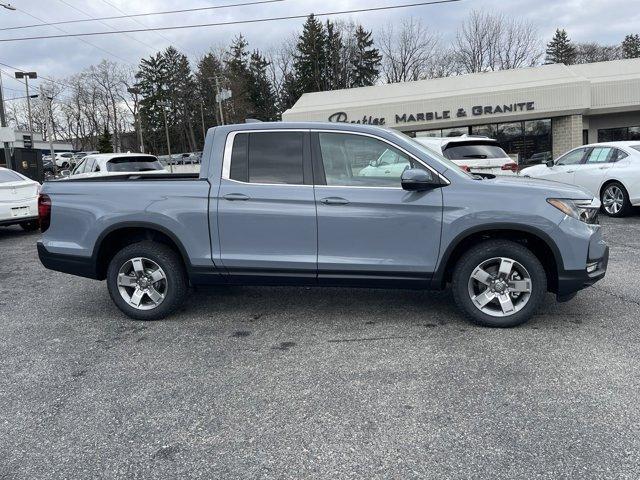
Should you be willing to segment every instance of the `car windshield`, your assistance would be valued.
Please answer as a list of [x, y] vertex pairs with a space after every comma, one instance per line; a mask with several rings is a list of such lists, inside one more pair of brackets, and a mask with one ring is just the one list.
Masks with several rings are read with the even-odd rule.
[[129, 157], [113, 158], [107, 162], [107, 172], [138, 172], [164, 170], [161, 164], [155, 157], [142, 156], [138, 157]]
[[6, 183], [10, 182], [23, 181], [23, 178], [21, 177], [16, 173], [12, 171], [8, 170], [0, 170], [0, 183]]
[[452, 160], [477, 159], [509, 158], [505, 151], [499, 145], [485, 144], [453, 144], [445, 149], [443, 153], [448, 158]]
[[462, 176], [468, 178], [475, 178], [474, 176], [464, 171], [456, 164], [439, 153], [416, 141], [412, 138], [400, 132], [389, 129], [388, 130], [393, 134], [400, 137], [404, 140], [410, 142], [412, 146], [419, 150], [429, 157], [433, 158], [441, 163], [456, 175]]

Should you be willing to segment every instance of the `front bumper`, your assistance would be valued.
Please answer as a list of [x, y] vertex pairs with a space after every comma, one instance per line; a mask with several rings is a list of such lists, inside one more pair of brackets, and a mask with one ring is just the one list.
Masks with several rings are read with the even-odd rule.
[[558, 281], [557, 297], [558, 301], [565, 301], [571, 299], [578, 291], [594, 284], [598, 281], [605, 277], [609, 259], [609, 247], [598, 241], [598, 244], [590, 248], [587, 265], [594, 265], [594, 270], [588, 273], [587, 268], [580, 270], [563, 270], [559, 272]]

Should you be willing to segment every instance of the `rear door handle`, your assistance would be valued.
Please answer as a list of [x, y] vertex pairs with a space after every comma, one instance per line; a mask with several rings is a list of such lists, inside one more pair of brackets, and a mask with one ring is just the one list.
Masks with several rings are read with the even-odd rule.
[[245, 201], [250, 199], [250, 197], [246, 195], [239, 193], [230, 193], [225, 195], [222, 197], [226, 200], [233, 201]]
[[320, 200], [321, 203], [327, 205], [347, 205], [351, 202], [341, 197], [328, 197]]
[[569, 170], [565, 173], [575, 173], [575, 170]]

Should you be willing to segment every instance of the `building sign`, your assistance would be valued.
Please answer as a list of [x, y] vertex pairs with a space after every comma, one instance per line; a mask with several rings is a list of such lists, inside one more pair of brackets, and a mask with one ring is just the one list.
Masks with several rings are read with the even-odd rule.
[[[485, 106], [481, 105], [471, 107], [471, 109], [459, 108], [456, 110], [447, 110], [426, 112], [404, 113], [395, 113], [395, 124], [422, 122], [429, 122], [443, 120], [449, 120], [458, 118], [477, 117], [489, 115], [496, 115], [529, 111], [535, 111], [535, 102], [530, 101], [517, 103]], [[385, 125], [387, 120], [383, 117], [377, 117], [369, 115], [353, 120], [349, 118], [347, 112], [337, 112], [329, 116], [328, 121], [332, 122], [365, 124], [372, 125]]]

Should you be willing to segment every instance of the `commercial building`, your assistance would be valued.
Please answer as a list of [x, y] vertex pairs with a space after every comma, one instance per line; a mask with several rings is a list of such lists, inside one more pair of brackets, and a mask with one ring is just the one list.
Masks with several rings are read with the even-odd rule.
[[283, 121], [332, 121], [374, 124], [393, 128], [414, 136], [454, 136], [464, 134], [486, 135], [498, 139], [507, 152], [522, 162], [535, 162], [557, 157], [571, 148], [595, 141], [640, 140], [640, 59], [633, 59], [569, 66], [558, 64], [511, 70], [473, 74], [403, 83], [387, 84], [368, 87], [304, 94], [294, 106], [283, 114]]

